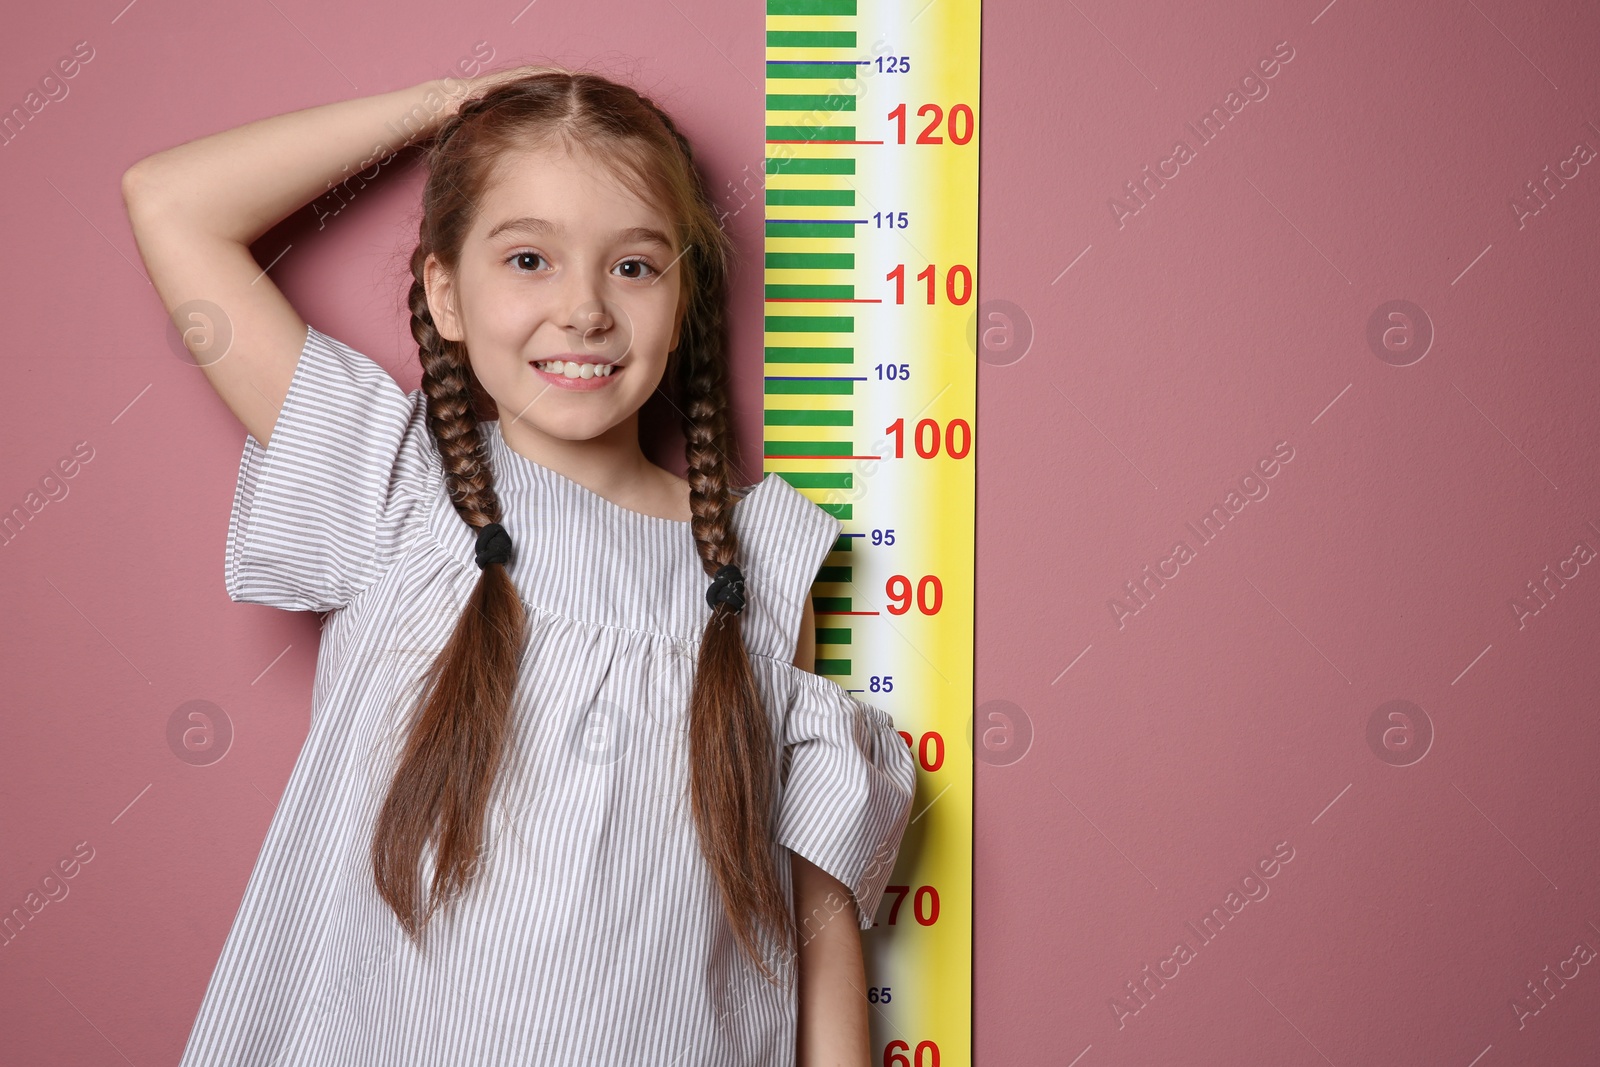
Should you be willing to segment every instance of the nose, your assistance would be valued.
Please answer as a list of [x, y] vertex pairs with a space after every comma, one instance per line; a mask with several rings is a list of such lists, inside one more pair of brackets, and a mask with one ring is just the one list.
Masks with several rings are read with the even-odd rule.
[[603, 286], [585, 272], [573, 272], [568, 275], [562, 294], [569, 308], [566, 320], [569, 342], [577, 352], [602, 356], [614, 364], [627, 353], [631, 337], [630, 322], [621, 306], [607, 300]]
[[612, 329], [615, 319], [603, 300], [596, 298], [580, 301], [568, 316], [568, 325], [582, 337], [587, 338], [605, 333]]
[[603, 299], [601, 287], [584, 269], [567, 270], [562, 289], [562, 298], [568, 303], [567, 326], [582, 337], [609, 330], [613, 324], [613, 318]]

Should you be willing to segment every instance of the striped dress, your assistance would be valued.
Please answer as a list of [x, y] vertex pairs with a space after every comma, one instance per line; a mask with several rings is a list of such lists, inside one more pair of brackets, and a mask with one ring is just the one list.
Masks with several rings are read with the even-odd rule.
[[[232, 600], [325, 614], [308, 735], [271, 824], [190, 1034], [180, 1067], [362, 1067], [366, 1065], [787, 1065], [793, 1063], [797, 1009], [793, 961], [771, 952], [783, 985], [766, 984], [738, 948], [698, 843], [687, 796], [687, 704], [699, 640], [711, 610], [689, 523], [629, 510], [509, 449], [493, 421], [479, 424], [515, 553], [508, 570], [529, 615], [510, 741], [487, 813], [484, 859], [469, 890], [436, 915], [418, 951], [376, 893], [369, 854], [375, 819], [404, 741], [422, 673], [448, 637], [478, 577], [472, 532], [449, 501], [421, 390], [406, 395], [376, 362], [311, 327], [268, 447], [247, 436], [227, 535], [225, 586]], [[775, 860], [787, 899], [792, 850], [850, 886], [859, 927], [871, 928], [908, 819], [915, 781], [913, 757], [887, 712], [792, 664], [808, 590], [840, 532], [840, 521], [771, 473], [732, 505], [747, 593], [742, 633], [774, 735]], [[432, 877], [432, 850], [421, 859], [423, 886]]]

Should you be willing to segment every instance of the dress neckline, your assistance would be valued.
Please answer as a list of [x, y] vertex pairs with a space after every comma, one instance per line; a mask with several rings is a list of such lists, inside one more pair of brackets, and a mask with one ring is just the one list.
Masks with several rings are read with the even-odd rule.
[[[689, 531], [693, 520], [679, 520], [650, 514], [620, 505], [576, 481], [516, 451], [504, 440], [498, 420], [488, 420], [478, 424], [480, 436], [486, 443], [496, 475], [513, 479], [539, 481], [564, 490], [566, 494], [584, 500], [608, 513], [633, 523], [651, 525], [661, 528]], [[760, 482], [748, 487], [730, 487], [734, 506], [776, 477], [769, 471]]]

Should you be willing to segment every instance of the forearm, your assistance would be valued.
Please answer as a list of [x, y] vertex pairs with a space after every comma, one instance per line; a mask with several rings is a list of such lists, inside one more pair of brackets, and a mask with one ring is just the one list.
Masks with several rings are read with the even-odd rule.
[[870, 1036], [863, 956], [856, 908], [851, 892], [842, 883], [802, 857], [791, 853], [792, 881], [798, 930], [798, 1011], [796, 1067], [864, 1067], [870, 1063]]
[[146, 157], [132, 167], [130, 215], [146, 212], [181, 213], [185, 226], [247, 246], [295, 210], [327, 191], [331, 185], [368, 169], [409, 142], [431, 135], [460, 102], [465, 83], [452, 78], [453, 97], [438, 80], [390, 92], [316, 106], [265, 118], [200, 138]]

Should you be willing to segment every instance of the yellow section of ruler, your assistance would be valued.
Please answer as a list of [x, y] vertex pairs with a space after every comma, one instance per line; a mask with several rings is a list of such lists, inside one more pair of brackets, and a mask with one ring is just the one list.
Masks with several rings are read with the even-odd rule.
[[817, 671], [891, 713], [919, 765], [912, 819], [873, 930], [864, 935], [875, 1062], [894, 1067], [958, 1067], [971, 1061], [972, 813], [973, 601], [976, 358], [965, 334], [977, 302], [980, 1], [953, 0], [905, 5], [869, 0], [767, 0], [766, 88], [764, 464], [841, 519], [844, 530], [813, 591], [818, 627]]

